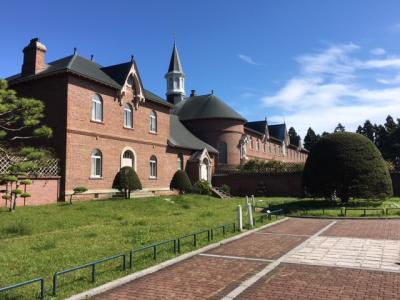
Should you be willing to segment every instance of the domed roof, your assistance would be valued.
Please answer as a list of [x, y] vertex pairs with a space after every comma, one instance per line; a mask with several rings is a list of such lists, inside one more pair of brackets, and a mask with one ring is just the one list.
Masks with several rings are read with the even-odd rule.
[[174, 111], [181, 121], [204, 119], [234, 119], [246, 122], [246, 119], [229, 106], [223, 101], [217, 97], [213, 94], [206, 95], [192, 96], [183, 101], [182, 101], [176, 106]]

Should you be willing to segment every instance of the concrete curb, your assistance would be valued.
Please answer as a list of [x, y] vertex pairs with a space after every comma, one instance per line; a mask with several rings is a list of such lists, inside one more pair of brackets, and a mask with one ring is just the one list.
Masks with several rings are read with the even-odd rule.
[[343, 217], [319, 216], [301, 216], [289, 215], [286, 217], [295, 218], [316, 219], [331, 219], [338, 220], [342, 219], [349, 220], [353, 219], [358, 220], [396, 220], [400, 219], [400, 217]]
[[89, 290], [73, 296], [72, 296], [66, 300], [80, 300], [87, 299], [94, 296], [105, 292], [130, 282], [134, 280], [153, 273], [172, 265], [192, 257], [199, 254], [210, 250], [225, 244], [239, 239], [263, 229], [286, 221], [288, 217], [283, 218], [283, 219], [264, 225], [259, 228], [253, 229], [234, 236], [216, 243], [214, 243], [194, 251], [183, 254], [175, 258], [166, 261], [154, 266], [135, 273], [133, 273], [121, 278], [110, 282]]

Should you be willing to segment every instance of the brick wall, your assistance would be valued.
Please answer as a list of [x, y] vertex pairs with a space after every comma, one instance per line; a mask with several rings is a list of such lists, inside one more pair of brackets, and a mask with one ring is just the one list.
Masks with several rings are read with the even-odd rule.
[[256, 195], [260, 187], [260, 183], [264, 184], [267, 191], [265, 196], [286, 196], [299, 197], [303, 196], [302, 177], [302, 173], [289, 173], [267, 174], [217, 174], [212, 177], [212, 184], [215, 186], [220, 186], [225, 184], [231, 187], [231, 194], [235, 196]]
[[274, 160], [286, 162], [305, 162], [307, 158], [306, 152], [299, 150], [292, 146], [287, 147], [286, 152], [286, 156], [283, 155], [282, 144], [278, 140], [270, 139], [264, 142], [262, 140], [262, 136], [259, 135], [249, 130], [245, 130], [245, 133], [250, 136], [250, 140], [248, 146], [248, 150], [247, 155], [249, 159], [259, 159]]
[[[37, 178], [31, 177], [32, 184], [27, 186], [26, 192], [30, 193], [32, 197], [26, 199], [26, 205], [32, 206], [48, 204], [56, 203], [59, 197], [60, 189], [60, 177], [49, 177]], [[17, 206], [23, 206], [24, 202], [23, 203], [23, 198], [17, 198]], [[0, 185], [0, 199], [4, 192], [6, 187]], [[3, 205], [6, 203], [3, 199]]]
[[[128, 146], [135, 155], [136, 169], [144, 189], [164, 189], [169, 188], [170, 181], [178, 166], [177, 161], [179, 153], [183, 153], [185, 164], [191, 153], [190, 151], [175, 149], [168, 146], [168, 141], [170, 130], [170, 124], [169, 107], [148, 100], [140, 105], [133, 113], [133, 128], [125, 128], [123, 120], [124, 105], [120, 104], [113, 89], [72, 76], [69, 76], [68, 99], [67, 148], [66, 161], [66, 189], [67, 193], [77, 186], [85, 186], [90, 190], [102, 192], [112, 188], [112, 183], [121, 166], [121, 155]], [[100, 150], [103, 157], [103, 178], [95, 179], [91, 178], [91, 154], [94, 149]], [[103, 122], [91, 122], [92, 97], [96, 93], [100, 94], [103, 101]], [[152, 155], [156, 155], [158, 167], [157, 179], [150, 179], [150, 165], [149, 160]], [[150, 114], [154, 110], [157, 114], [157, 133], [150, 133]], [[132, 93], [128, 90], [121, 103], [130, 103], [133, 98]]]

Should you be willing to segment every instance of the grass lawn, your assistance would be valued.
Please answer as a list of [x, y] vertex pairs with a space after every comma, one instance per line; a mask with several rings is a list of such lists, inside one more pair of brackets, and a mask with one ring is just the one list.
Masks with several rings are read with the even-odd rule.
[[[75, 202], [71, 205], [65, 204], [34, 207], [18, 207], [16, 213], [10, 213], [4, 208], [0, 208], [0, 287], [39, 277], [45, 278], [48, 298], [52, 299], [50, 291], [53, 273], [120, 253], [128, 253], [130, 249], [160, 241], [176, 238], [185, 234], [217, 226], [221, 224], [232, 223], [236, 221], [236, 208], [238, 204], [245, 204], [243, 199], [222, 200], [206, 196], [187, 195], [182, 197], [168, 196], [140, 199], [91, 201]], [[58, 295], [57, 299], [61, 299], [133, 272], [128, 269], [125, 273], [121, 268], [121, 259], [97, 267], [97, 284], [90, 283], [90, 268], [60, 277]], [[170, 244], [160, 247], [159, 255], [156, 263], [152, 257], [152, 248], [147, 253], [137, 254], [136, 271], [174, 256]], [[0, 299], [32, 299], [35, 292], [38, 296], [39, 286], [20, 288], [14, 292], [0, 294]], [[182, 252], [194, 250], [189, 237], [183, 244]], [[198, 247], [207, 244], [206, 234], [199, 237]], [[221, 230], [215, 234], [214, 241], [222, 239]], [[270, 198], [273, 203], [275, 198]]]
[[[344, 204], [339, 201], [334, 202], [321, 199], [306, 199], [284, 198], [257, 198], [257, 205], [275, 207], [284, 209], [286, 214], [290, 215], [305, 216], [323, 216], [340, 217], [344, 216], [351, 217], [400, 217], [400, 197], [394, 197], [384, 201], [378, 200], [365, 200], [361, 199], [357, 200], [352, 200], [345, 204]], [[391, 208], [388, 212], [386, 215], [386, 208]], [[344, 208], [340, 209], [343, 207], [349, 208], [345, 212]], [[381, 212], [383, 208], [385, 212]], [[363, 211], [365, 207], [367, 210]], [[373, 210], [368, 210], [369, 209], [375, 209]]]

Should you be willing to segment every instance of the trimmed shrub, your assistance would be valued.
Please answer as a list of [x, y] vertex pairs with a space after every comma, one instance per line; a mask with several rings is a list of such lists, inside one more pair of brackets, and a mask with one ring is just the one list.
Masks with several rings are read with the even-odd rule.
[[221, 186], [221, 190], [226, 193], [229, 194], [230, 194], [230, 191], [231, 189], [229, 185], [224, 184]]
[[73, 190], [73, 194], [70, 195], [70, 204], [72, 204], [72, 199], [73, 195], [78, 194], [84, 193], [84, 192], [88, 191], [88, 188], [81, 186], [79, 187], [75, 187]]
[[211, 193], [211, 187], [207, 180], [200, 180], [196, 182], [193, 187], [193, 192], [197, 194], [206, 195], [210, 195]]
[[270, 160], [268, 161], [256, 159], [252, 159], [247, 161], [243, 164], [238, 167], [238, 171], [242, 173], [285, 173], [298, 172], [302, 172], [304, 168], [304, 163], [292, 163], [282, 162], [274, 160]]
[[123, 192], [126, 199], [130, 198], [131, 191], [137, 190], [141, 190], [142, 189], [142, 185], [138, 176], [134, 169], [131, 167], [127, 166], [122, 168], [121, 168], [119, 172], [115, 181], [115, 186], [112, 186]]
[[188, 176], [186, 172], [182, 170], [177, 170], [179, 171], [176, 171], [171, 181], [170, 185], [170, 189], [180, 190], [179, 191], [180, 195], [181, 194], [190, 192], [192, 189], [192, 185]]
[[335, 192], [342, 202], [346, 202], [351, 198], [377, 198], [384, 199], [393, 195], [392, 184], [389, 172], [386, 164], [381, 154], [374, 144], [367, 138], [359, 134], [344, 132], [338, 132], [324, 137], [312, 148], [305, 165], [304, 176], [304, 184], [307, 192], [313, 196], [329, 198]]

